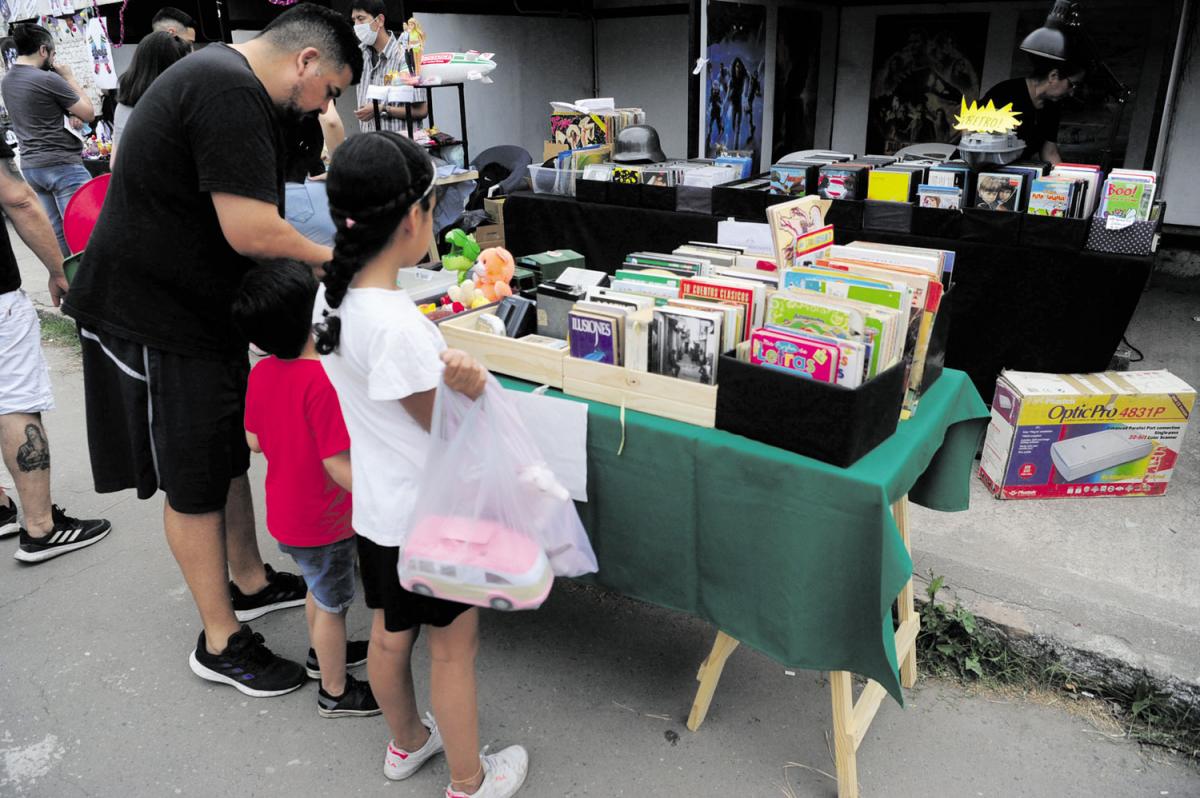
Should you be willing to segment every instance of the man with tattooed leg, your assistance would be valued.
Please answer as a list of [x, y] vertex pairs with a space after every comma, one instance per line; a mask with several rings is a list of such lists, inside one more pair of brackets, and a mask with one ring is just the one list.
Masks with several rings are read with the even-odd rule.
[[[94, 544], [106, 536], [111, 528], [108, 520], [82, 520], [70, 517], [50, 500], [50, 449], [41, 414], [54, 408], [48, 369], [41, 350], [40, 324], [36, 310], [21, 288], [21, 277], [5, 225], [0, 220], [0, 454], [14, 481], [24, 518], [23, 526], [19, 521], [16, 504], [0, 489], [0, 538], [19, 534], [19, 546], [13, 557], [28, 564], [41, 562]], [[49, 270], [49, 289], [53, 303], [58, 306], [67, 289], [62, 257], [51, 223], [32, 188], [25, 183], [13, 163], [13, 151], [0, 138], [0, 207], [12, 222], [15, 230]]]

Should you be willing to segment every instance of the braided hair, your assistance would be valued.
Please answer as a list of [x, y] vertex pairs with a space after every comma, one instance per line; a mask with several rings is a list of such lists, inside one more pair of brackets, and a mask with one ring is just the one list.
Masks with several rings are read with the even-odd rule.
[[[428, 191], [435, 177], [432, 163], [423, 150], [409, 139], [389, 130], [362, 134], [348, 139], [337, 149], [328, 173], [327, 188], [331, 215], [336, 227], [332, 260], [325, 265], [325, 300], [331, 310], [340, 307], [353, 278], [366, 263], [386, 247], [404, 219], [419, 199], [422, 211], [430, 211], [433, 195]], [[329, 355], [338, 348], [342, 319], [326, 310], [324, 321], [315, 326], [317, 351]]]

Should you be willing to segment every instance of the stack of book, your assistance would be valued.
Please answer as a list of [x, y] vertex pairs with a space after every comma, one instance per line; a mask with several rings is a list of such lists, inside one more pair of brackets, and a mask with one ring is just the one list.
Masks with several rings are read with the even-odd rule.
[[627, 126], [646, 124], [646, 114], [641, 108], [616, 108], [612, 98], [588, 98], [571, 102], [551, 101], [550, 130], [550, 142], [558, 144], [566, 144], [570, 149], [614, 143], [618, 134]]

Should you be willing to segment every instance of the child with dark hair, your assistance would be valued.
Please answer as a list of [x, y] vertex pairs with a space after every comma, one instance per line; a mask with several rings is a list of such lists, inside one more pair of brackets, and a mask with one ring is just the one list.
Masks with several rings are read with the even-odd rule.
[[113, 151], [112, 158], [115, 163], [115, 152], [133, 109], [154, 81], [169, 67], [193, 51], [189, 43], [175, 34], [157, 30], [144, 38], [138, 45], [129, 67], [119, 78], [117, 104], [113, 117]]
[[303, 572], [307, 584], [306, 615], [311, 644], [305, 669], [311, 678], [319, 679], [318, 712], [322, 717], [369, 716], [381, 713], [368, 684], [345, 673], [347, 668], [365, 663], [368, 645], [365, 641], [346, 642], [346, 613], [354, 597], [355, 536], [350, 523], [351, 495], [350, 441], [336, 395], [322, 367], [311, 335], [310, 314], [318, 284], [307, 265], [285, 261], [252, 268], [243, 278], [232, 307], [234, 322], [248, 339], [271, 356], [258, 363], [249, 374], [245, 413], [245, 434], [250, 450], [265, 454], [268, 467], [266, 481], [267, 528], [283, 552], [291, 556]]
[[[414, 265], [428, 249], [431, 240], [435, 173], [431, 161], [418, 145], [398, 134], [384, 131], [352, 136], [334, 154], [327, 181], [331, 213], [337, 228], [334, 250], [313, 314], [318, 323], [317, 347], [328, 375], [337, 390], [354, 445], [352, 464], [354, 487], [353, 511], [366, 603], [374, 612], [367, 673], [393, 736], [385, 754], [384, 775], [393, 780], [407, 778], [444, 747], [451, 773], [446, 798], [508, 798], [523, 785], [529, 756], [519, 744], [488, 756], [480, 756], [474, 663], [478, 642], [478, 608], [405, 591], [398, 580], [397, 563], [431, 445], [430, 430], [436, 392], [454, 389], [474, 399], [483, 394], [487, 372], [466, 354], [448, 349], [436, 327], [423, 316], [405, 292], [397, 288], [398, 270]], [[422, 624], [429, 626], [433, 715], [419, 718], [411, 670], [412, 647]]]

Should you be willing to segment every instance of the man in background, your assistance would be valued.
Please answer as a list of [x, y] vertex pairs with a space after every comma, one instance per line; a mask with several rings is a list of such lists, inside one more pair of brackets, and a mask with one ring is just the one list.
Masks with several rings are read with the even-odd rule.
[[1083, 66], [1069, 62], [1034, 57], [1033, 69], [1028, 77], [1010, 79], [993, 86], [982, 98], [983, 105], [992, 100], [998, 109], [1011, 102], [1014, 111], [1020, 112], [1017, 134], [1027, 145], [1022, 158], [1056, 165], [1063, 161], [1058, 145], [1058, 135], [1061, 112], [1059, 102], [1072, 95], [1086, 77], [1086, 70]]
[[[392, 73], [408, 76], [409, 70], [399, 37], [386, 28], [384, 0], [352, 0], [351, 17], [355, 33], [361, 44], [364, 65], [362, 77], [358, 84], [356, 116], [363, 132], [376, 130], [374, 103], [368, 97], [369, 86], [389, 86], [388, 74]], [[380, 119], [378, 129], [407, 134], [408, 107], [403, 104], [390, 104], [380, 101], [379, 106]], [[425, 90], [416, 88], [412, 112], [413, 119], [424, 119], [428, 113]], [[404, 85], [402, 81], [395, 85]]]
[[176, 8], [170, 7], [165, 7], [156, 13], [152, 20], [151, 25], [153, 31], [163, 31], [173, 34], [194, 45], [196, 38], [196, 22], [191, 16]]
[[55, 42], [47, 29], [35, 24], [12, 25], [11, 34], [16, 47], [17, 57], [0, 87], [19, 144], [22, 172], [45, 209], [63, 255], [70, 254], [63, 232], [62, 215], [75, 191], [92, 177], [82, 163], [82, 139], [65, 125], [77, 130], [95, 119], [95, 108], [67, 64], [55, 61]]

